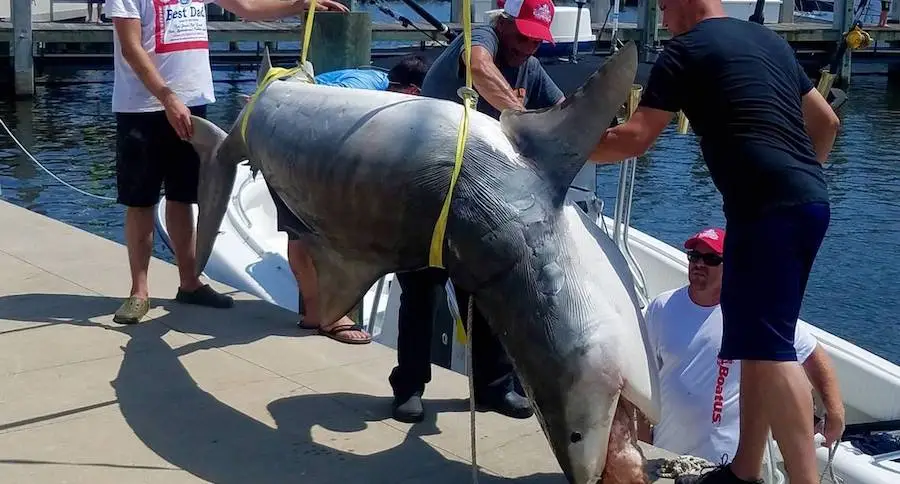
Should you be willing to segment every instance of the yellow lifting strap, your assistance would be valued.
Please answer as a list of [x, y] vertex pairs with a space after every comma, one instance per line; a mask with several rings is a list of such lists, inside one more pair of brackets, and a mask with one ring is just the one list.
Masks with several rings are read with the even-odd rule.
[[246, 139], [246, 132], [249, 116], [259, 95], [275, 80], [288, 78], [300, 72], [306, 73], [309, 82], [315, 84], [315, 79], [305, 69], [315, 12], [316, 8], [317, 0], [311, 0], [307, 14], [304, 29], [304, 34], [300, 61], [298, 66], [293, 68], [288, 69], [279, 67], [271, 67], [268, 71], [251, 97], [245, 110], [241, 120], [241, 134], [243, 139]]
[[434, 229], [429, 252], [429, 267], [444, 268], [442, 257], [446, 227], [450, 204], [455, 186], [461, 170], [467, 137], [470, 111], [475, 108], [478, 96], [477, 92], [472, 88], [471, 57], [471, 0], [465, 2], [462, 11], [462, 15], [464, 35], [464, 49], [466, 72], [466, 85], [458, 90], [458, 94], [463, 100], [463, 117], [459, 128], [455, 161], [448, 190], [444, 200], [443, 205]]

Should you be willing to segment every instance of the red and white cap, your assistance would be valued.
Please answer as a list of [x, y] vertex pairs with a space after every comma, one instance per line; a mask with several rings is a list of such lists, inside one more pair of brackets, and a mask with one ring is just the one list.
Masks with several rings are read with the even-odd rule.
[[552, 0], [498, 0], [498, 7], [502, 8], [504, 12], [514, 18], [517, 29], [524, 36], [549, 42], [555, 44], [550, 28], [555, 12], [555, 7]]
[[698, 245], [704, 245], [719, 255], [722, 255], [724, 251], [725, 231], [722, 229], [717, 227], [715, 228], [708, 228], [701, 231], [686, 240], [684, 244], [685, 249], [691, 250], [695, 249]]

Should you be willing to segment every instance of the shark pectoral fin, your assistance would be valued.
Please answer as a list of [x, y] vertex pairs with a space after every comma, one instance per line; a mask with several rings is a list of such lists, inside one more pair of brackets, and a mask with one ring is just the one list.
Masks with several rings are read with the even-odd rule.
[[193, 134], [189, 141], [197, 153], [200, 161], [198, 193], [198, 214], [196, 248], [196, 275], [202, 273], [211, 254], [216, 237], [227, 207], [227, 203], [235, 180], [237, 166], [245, 157], [244, 143], [237, 136], [228, 134], [213, 123], [203, 118], [192, 116]]
[[596, 278], [595, 282], [603, 287], [603, 292], [609, 303], [614, 307], [621, 320], [621, 333], [620, 346], [623, 359], [621, 369], [624, 382], [622, 395], [635, 406], [654, 424], [659, 422], [661, 408], [658, 369], [650, 341], [632, 273], [627, 261], [616, 243], [593, 222], [587, 216], [576, 204], [566, 201], [563, 207], [563, 217], [572, 232], [581, 237], [590, 237], [602, 251], [602, 257], [592, 256], [590, 260]]
[[609, 128], [620, 107], [626, 102], [637, 72], [637, 50], [634, 42], [630, 42], [611, 57], [587, 81], [561, 104], [546, 109], [522, 111], [506, 110], [501, 114], [500, 121], [502, 130], [521, 154], [535, 162], [540, 170], [546, 173], [563, 194], [596, 147], [605, 131]]
[[313, 261], [318, 282], [318, 296], [320, 312], [321, 324], [326, 325], [333, 323], [348, 313], [356, 304], [360, 302], [368, 289], [383, 275], [388, 273], [392, 270], [379, 265], [346, 258], [334, 250], [327, 247], [314, 235], [302, 237]]

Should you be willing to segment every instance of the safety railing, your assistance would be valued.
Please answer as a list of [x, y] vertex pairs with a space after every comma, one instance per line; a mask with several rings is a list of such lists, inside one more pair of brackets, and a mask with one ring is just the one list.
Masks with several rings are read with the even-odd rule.
[[[634, 182], [637, 158], [628, 158], [621, 163], [618, 184], [618, 189], [614, 212], [613, 232], [612, 237], [624, 256], [635, 280], [635, 287], [641, 302], [641, 306], [645, 307], [649, 301], [649, 295], [644, 274], [631, 251], [628, 236], [633, 199]], [[642, 91], [642, 86], [635, 84], [632, 88], [628, 100], [625, 120], [629, 119], [638, 104]]]

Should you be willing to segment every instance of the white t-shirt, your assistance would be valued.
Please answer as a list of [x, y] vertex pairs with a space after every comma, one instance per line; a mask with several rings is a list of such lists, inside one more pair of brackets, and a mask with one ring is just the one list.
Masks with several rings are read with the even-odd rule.
[[[206, 14], [206, 5], [214, 0], [107, 0], [106, 8], [108, 17], [137, 18], [141, 20], [142, 45], [168, 86], [186, 106], [191, 107], [215, 102], [209, 57]], [[115, 75], [112, 102], [112, 112], [146, 112], [163, 110], [162, 105], [148, 90], [122, 55], [118, 35], [114, 35], [114, 63]]]
[[[739, 432], [739, 401], [740, 361], [719, 360], [718, 356], [722, 335], [722, 317], [720, 306], [704, 307], [696, 304], [689, 298], [687, 286], [661, 294], [648, 305], [646, 313], [648, 336], [660, 370], [661, 410], [660, 422], [653, 430], [653, 444], [676, 453], [697, 456], [718, 464], [726, 453], [728, 462], [734, 457], [737, 448]], [[817, 346], [817, 340], [799, 320], [794, 339], [799, 363], [804, 362]]]

